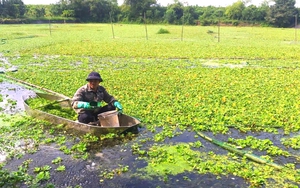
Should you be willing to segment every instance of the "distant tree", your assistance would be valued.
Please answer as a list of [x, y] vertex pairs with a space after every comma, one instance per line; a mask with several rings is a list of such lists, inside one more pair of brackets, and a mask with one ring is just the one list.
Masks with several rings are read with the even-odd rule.
[[194, 6], [190, 6], [187, 8], [190, 8], [189, 13], [190, 11], [191, 16], [195, 21], [198, 20], [199, 16], [202, 14], [203, 14], [202, 8], [204, 7]]
[[174, 4], [171, 4], [167, 6], [167, 8], [165, 16], [165, 20], [167, 23], [174, 24], [179, 24], [183, 21], [179, 20], [182, 18], [183, 14], [183, 4], [179, 2], [175, 2]]
[[193, 25], [195, 24], [195, 20], [198, 18], [195, 16], [195, 8], [191, 6], [186, 6], [188, 7], [184, 7], [184, 23], [189, 25]]
[[89, 0], [87, 4], [89, 8], [89, 20], [93, 22], [108, 22], [109, 20], [109, 14], [111, 10], [112, 3], [104, 0]]
[[297, 10], [295, 7], [295, 0], [274, 0], [275, 4], [271, 6], [267, 16], [266, 18], [269, 23], [277, 27], [288, 27], [293, 25], [295, 16], [297, 14]]
[[28, 17], [40, 18], [45, 16], [46, 14], [45, 6], [41, 5], [27, 5], [26, 8], [26, 14], [24, 14]]
[[261, 18], [259, 13], [259, 9], [254, 5], [252, 5], [245, 7], [245, 8], [242, 13], [242, 19], [246, 21], [259, 21]]
[[3, 17], [4, 9], [2, 2], [2, 0], [0, 0], [0, 16]]
[[267, 13], [269, 12], [270, 8], [269, 3], [265, 0], [258, 8], [257, 6], [256, 18], [262, 22], [266, 22]]
[[1, 6], [0, 7], [0, 15], [3, 17], [16, 18], [23, 17], [26, 11], [25, 5], [24, 4], [22, 0], [4, 0], [0, 1]]
[[[50, 5], [50, 10], [53, 16], [61, 16], [65, 17], [67, 13], [68, 14], [70, 14], [63, 11], [71, 11], [70, 6], [70, 1], [68, 0], [61, 0], [57, 3], [52, 5]], [[71, 17], [73, 17], [75, 13], [74, 14], [74, 10], [72, 10], [73, 12], [73, 16]]]
[[201, 16], [199, 18], [200, 20], [207, 19], [212, 19], [214, 17], [215, 7], [211, 6], [208, 6], [203, 8], [203, 12]]
[[255, 14], [257, 7], [255, 5], [251, 5], [247, 7], [243, 10], [242, 15], [242, 19], [245, 20], [250, 21], [254, 21], [255, 19]]
[[126, 5], [122, 4], [120, 7], [120, 14], [118, 16], [118, 20], [124, 22], [130, 22], [130, 7]]
[[212, 20], [216, 19], [220, 16], [223, 16], [224, 12], [223, 8], [220, 8], [212, 6], [208, 6], [203, 8], [203, 12], [201, 16], [198, 18], [202, 20], [203, 19], [208, 19]]
[[157, 4], [157, 1], [155, 0], [124, 0], [124, 5], [129, 6], [130, 15], [129, 13], [128, 17], [129, 15], [129, 19], [133, 19], [136, 20], [141, 19], [139, 18], [145, 14], [147, 10], [150, 10], [150, 7]]
[[60, 15], [67, 18], [70, 17], [74, 17], [74, 11], [72, 10], [63, 10], [62, 14]]
[[245, 8], [245, 5], [243, 1], [239, 0], [238, 1], [234, 3], [230, 6], [226, 7], [226, 11], [225, 14], [228, 18], [236, 20], [241, 20], [243, 16], [242, 13]]
[[117, 2], [114, 0], [82, 0], [61, 0], [59, 3], [52, 7], [52, 10], [56, 16], [58, 14], [61, 16], [65, 17], [69, 17], [71, 16], [76, 18], [79, 20], [86, 22], [108, 22], [110, 19], [110, 12], [117, 12], [120, 10], [117, 6]]
[[[67, 4], [67, 9], [69, 10], [73, 10], [74, 12], [74, 17], [80, 20], [84, 21], [88, 21], [89, 19], [89, 10], [88, 1], [78, 0], [67, 0], [63, 1]], [[62, 1], [64, 0], [60, 0]], [[66, 10], [65, 8], [64, 10]]]
[[[162, 17], [163, 18], [166, 11], [166, 7], [162, 7], [160, 4], [154, 4], [145, 12], [146, 20], [149, 23], [158, 23], [163, 22], [163, 21]], [[130, 11], [130, 9], [127, 10]], [[138, 16], [141, 17], [141, 16], [142, 15]], [[145, 21], [144, 19], [143, 21]], [[143, 15], [144, 17], [144, 14]]]
[[153, 22], [159, 23], [163, 22], [163, 18], [167, 9], [167, 8], [160, 5], [154, 5], [156, 6], [151, 6], [150, 12], [151, 10], [151, 15], [150, 17], [147, 13], [147, 19], [150, 18], [148, 19], [152, 19]]
[[175, 9], [167, 9], [165, 16], [165, 18], [166, 22], [170, 24], [174, 24], [175, 23], [177, 19], [176, 18], [176, 14], [174, 10]]
[[197, 8], [196, 10], [198, 14], [198, 20], [200, 21], [201, 25], [206, 25], [217, 24], [220, 17], [221, 19], [224, 15], [225, 9], [224, 7], [220, 7], [208, 6], [206, 7]]

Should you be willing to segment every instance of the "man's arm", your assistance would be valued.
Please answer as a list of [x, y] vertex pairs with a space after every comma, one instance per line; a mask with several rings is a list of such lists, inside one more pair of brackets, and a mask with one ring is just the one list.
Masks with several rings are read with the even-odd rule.
[[112, 106], [116, 107], [119, 111], [120, 112], [122, 113], [123, 108], [120, 102], [117, 101], [113, 96], [109, 95], [107, 91], [104, 89], [104, 101], [106, 102], [111, 106]]
[[74, 95], [72, 99], [72, 103], [71, 104], [74, 109], [78, 109], [79, 108], [78, 106], [78, 102], [83, 101], [83, 93], [84, 91], [82, 87], [78, 89]]

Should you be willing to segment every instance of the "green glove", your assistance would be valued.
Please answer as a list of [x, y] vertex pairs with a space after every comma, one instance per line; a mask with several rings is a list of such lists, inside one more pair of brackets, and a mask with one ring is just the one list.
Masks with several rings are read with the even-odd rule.
[[89, 102], [86, 102], [80, 101], [77, 103], [77, 107], [79, 108], [83, 108], [87, 109], [91, 108], [91, 106]]
[[121, 103], [120, 105], [120, 102], [116, 101], [115, 100], [114, 105], [118, 110], [118, 111], [122, 113], [122, 109], [123, 110]]

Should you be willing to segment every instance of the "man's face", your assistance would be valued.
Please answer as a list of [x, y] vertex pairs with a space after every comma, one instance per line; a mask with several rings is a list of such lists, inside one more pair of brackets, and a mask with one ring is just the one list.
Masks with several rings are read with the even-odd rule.
[[89, 80], [88, 83], [89, 87], [93, 90], [96, 90], [100, 83], [100, 81], [98, 80]]

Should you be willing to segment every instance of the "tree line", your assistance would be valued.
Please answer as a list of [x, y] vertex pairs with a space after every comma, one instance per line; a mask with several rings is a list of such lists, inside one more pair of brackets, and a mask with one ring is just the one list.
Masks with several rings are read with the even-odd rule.
[[219, 23], [233, 25], [238, 25], [241, 23], [267, 25], [277, 27], [294, 27], [298, 16], [299, 9], [295, 7], [296, 0], [273, 0], [274, 4], [270, 5], [266, 0], [259, 6], [251, 5], [248, 0], [238, 0], [231, 5], [226, 7], [219, 7], [209, 6], [205, 7], [197, 6], [191, 6], [185, 3], [175, 0], [173, 3], [166, 6], [162, 6], [155, 0], [124, 0], [123, 4], [119, 6], [116, 0], [60, 0], [58, 3], [49, 5], [25, 5], [22, 0], [0, 0], [0, 19], [3, 20], [21, 20], [58, 19], [72, 19], [78, 22], [88, 22], [107, 23], [111, 22], [118, 23], [153, 23], [199, 25], [215, 25]]

